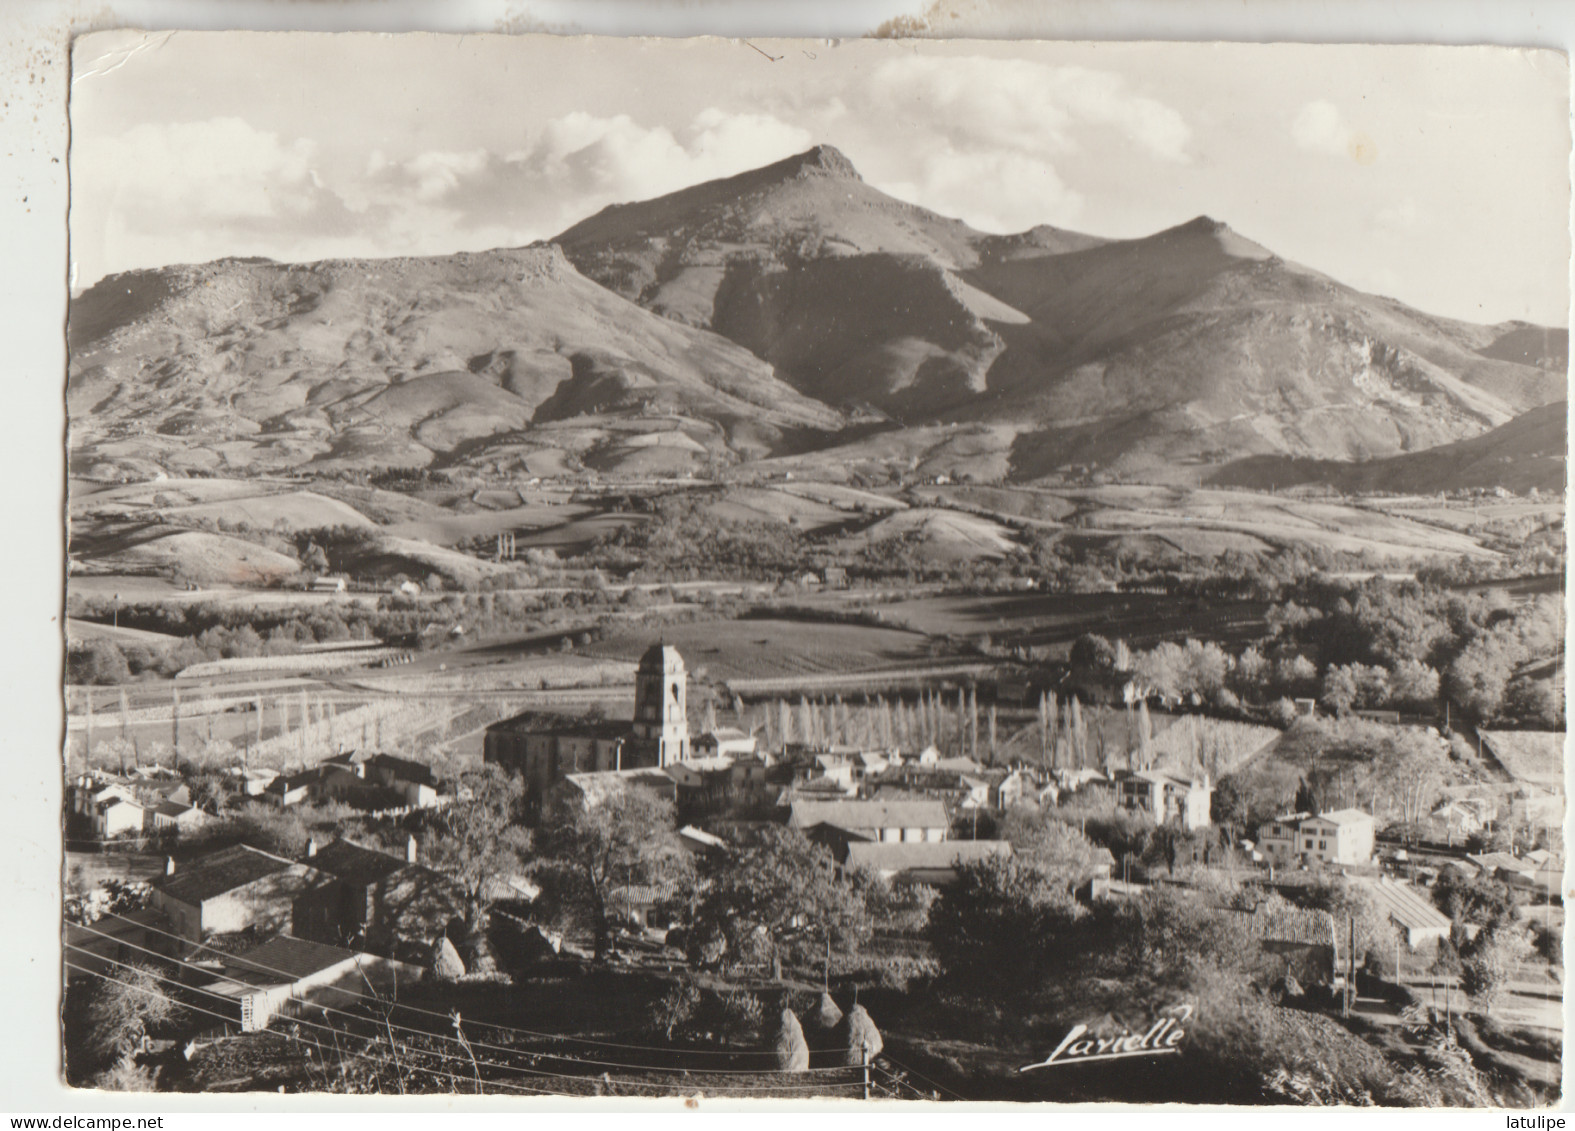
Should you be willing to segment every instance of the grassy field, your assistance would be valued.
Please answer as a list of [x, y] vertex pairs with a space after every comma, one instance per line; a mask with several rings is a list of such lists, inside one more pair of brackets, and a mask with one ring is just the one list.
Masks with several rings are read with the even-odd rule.
[[920, 633], [866, 626], [777, 619], [714, 620], [665, 626], [657, 634], [647, 629], [605, 639], [586, 649], [587, 654], [634, 661], [650, 646], [654, 635], [682, 650], [692, 676], [711, 679], [756, 678], [862, 670], [931, 660], [925, 637]]
[[1067, 646], [1084, 632], [1122, 639], [1137, 647], [1164, 639], [1198, 639], [1237, 643], [1257, 638], [1265, 629], [1265, 603], [1208, 601], [1147, 594], [1035, 594], [924, 597], [878, 606], [881, 614], [893, 623], [932, 635], [975, 636], [988, 633], [997, 644], [1006, 641], [1042, 646]]

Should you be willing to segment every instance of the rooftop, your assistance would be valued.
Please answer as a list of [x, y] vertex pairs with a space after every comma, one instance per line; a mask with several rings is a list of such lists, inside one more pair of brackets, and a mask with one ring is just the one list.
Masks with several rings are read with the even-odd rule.
[[1468, 855], [1468, 859], [1486, 871], [1499, 870], [1521, 874], [1531, 874], [1537, 870], [1537, 863], [1502, 852], [1495, 852], [1482, 854]]
[[368, 759], [368, 766], [389, 771], [402, 780], [429, 785], [433, 784], [435, 780], [430, 766], [424, 763], [387, 754], [379, 753]]
[[949, 824], [945, 808], [939, 800], [926, 799], [907, 801], [897, 800], [793, 801], [791, 805], [790, 825], [802, 829], [819, 824], [828, 824], [851, 830], [866, 828], [947, 828]]
[[355, 959], [355, 952], [328, 945], [281, 935], [243, 953], [228, 957], [223, 962], [224, 978], [256, 986], [286, 984]]
[[1339, 826], [1355, 825], [1363, 823], [1374, 823], [1374, 818], [1369, 814], [1354, 807], [1326, 812], [1318, 813], [1306, 819], [1324, 820]]
[[1012, 852], [1011, 843], [1006, 841], [977, 840], [973, 841], [906, 842], [882, 842], [854, 841], [847, 844], [844, 865], [848, 867], [866, 867], [878, 870], [942, 869], [997, 856], [1009, 856]]
[[675, 647], [661, 643], [651, 645], [639, 662], [639, 670], [647, 673], [657, 671], [667, 674], [679, 674], [685, 672], [685, 665], [682, 656]]
[[267, 877], [297, 866], [294, 862], [243, 844], [234, 846], [195, 861], [171, 875], [155, 881], [155, 887], [171, 898], [187, 904], [196, 905]]
[[306, 861], [310, 866], [351, 883], [364, 885], [375, 883], [408, 866], [404, 857], [362, 846], [341, 838], [321, 848]]
[[529, 733], [596, 738], [603, 740], [615, 740], [629, 737], [633, 732], [630, 720], [601, 719], [571, 716], [540, 711], [529, 711], [492, 724], [487, 728], [488, 732]]
[[1434, 906], [1431, 900], [1426, 894], [1409, 883], [1391, 882], [1374, 883], [1358, 881], [1384, 912], [1401, 927], [1413, 930], [1426, 928], [1450, 930], [1451, 920]]
[[675, 784], [673, 778], [665, 769], [657, 767], [643, 767], [625, 770], [581, 772], [565, 775], [564, 781], [571, 784], [580, 791], [589, 802], [596, 803], [604, 799], [615, 790], [627, 786], [644, 786], [665, 792], [671, 790]]
[[692, 825], [688, 825], [678, 830], [677, 836], [710, 849], [723, 849], [727, 848], [727, 842], [721, 838]]
[[1335, 944], [1333, 921], [1330, 913], [1287, 905], [1273, 907], [1264, 903], [1248, 914], [1249, 929], [1257, 937], [1267, 941], [1328, 946], [1332, 948]]

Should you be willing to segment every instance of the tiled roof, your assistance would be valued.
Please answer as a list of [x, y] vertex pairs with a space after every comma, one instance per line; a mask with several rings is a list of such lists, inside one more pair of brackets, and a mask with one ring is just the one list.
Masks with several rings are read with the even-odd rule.
[[320, 779], [320, 773], [316, 767], [289, 774], [280, 774], [270, 781], [266, 788], [266, 793], [284, 793], [308, 786]]
[[598, 803], [617, 789], [630, 786], [638, 786], [652, 789], [668, 797], [676, 781], [665, 769], [654, 767], [641, 767], [622, 771], [592, 771], [567, 774], [563, 780], [579, 789], [588, 802]]
[[1502, 870], [1513, 873], [1528, 874], [1536, 871], [1536, 864], [1503, 852], [1468, 855], [1469, 859], [1485, 870]]
[[431, 785], [434, 781], [431, 767], [423, 763], [386, 754], [378, 754], [367, 760], [370, 768], [384, 769], [390, 771], [401, 780], [422, 784]]
[[1371, 823], [1375, 820], [1370, 814], [1354, 808], [1349, 808], [1320, 813], [1309, 819], [1319, 819], [1328, 821], [1339, 826], [1352, 825], [1364, 823]]
[[721, 838], [691, 825], [678, 829], [678, 836], [709, 848], [727, 848], [727, 842]]
[[892, 842], [853, 841], [847, 843], [844, 864], [848, 867], [866, 867], [882, 871], [950, 868], [962, 863], [967, 863], [996, 856], [1008, 856], [1013, 852], [1009, 841], [972, 841]]
[[355, 952], [323, 944], [281, 935], [243, 953], [226, 958], [223, 963], [225, 976], [231, 980], [256, 985], [271, 985], [286, 984], [355, 959]]
[[791, 806], [790, 825], [801, 829], [824, 823], [847, 829], [880, 828], [947, 827], [949, 823], [944, 806], [936, 799], [907, 801], [794, 801]]
[[1424, 928], [1450, 930], [1451, 920], [1434, 906], [1426, 894], [1409, 883], [1387, 882], [1374, 883], [1362, 882], [1362, 888], [1385, 913], [1403, 928], [1415, 930]]
[[405, 857], [365, 847], [343, 839], [338, 839], [320, 849], [305, 862], [310, 866], [350, 883], [363, 885], [375, 883], [407, 866]]
[[196, 905], [225, 893], [296, 866], [294, 862], [245, 845], [238, 845], [202, 858], [155, 882], [155, 886], [171, 898], [187, 904]]
[[1288, 906], [1271, 909], [1267, 906], [1260, 906], [1248, 915], [1249, 926], [1255, 936], [1268, 941], [1335, 946], [1332, 917], [1327, 912]]

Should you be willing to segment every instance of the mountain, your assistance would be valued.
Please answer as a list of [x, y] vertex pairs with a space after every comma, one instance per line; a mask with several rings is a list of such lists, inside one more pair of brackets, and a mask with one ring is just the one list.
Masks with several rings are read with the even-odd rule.
[[[1022, 480], [1076, 477], [1092, 472], [1138, 478], [1203, 479], [1231, 460], [1252, 456], [1369, 461], [1467, 439], [1563, 396], [1567, 334], [1519, 323], [1491, 328], [1440, 318], [1356, 290], [1281, 257], [1206, 216], [1139, 240], [1112, 240], [1043, 228], [1013, 236], [992, 236], [879, 193], [835, 149], [821, 147], [774, 165], [648, 201], [609, 207], [557, 237], [566, 254], [584, 273], [658, 314], [719, 332], [767, 361], [796, 389], [853, 415], [867, 414], [905, 427], [876, 446], [890, 459], [925, 462], [935, 448], [936, 429], [962, 425], [970, 434], [966, 470]], [[876, 450], [861, 438], [848, 454]]]
[[1568, 449], [1568, 402], [1561, 401], [1534, 409], [1480, 436], [1405, 455], [1363, 462], [1311, 461], [1269, 456], [1245, 458], [1224, 466], [1209, 481], [1214, 485], [1259, 488], [1319, 484], [1354, 493], [1377, 491], [1422, 494], [1470, 489], [1504, 488], [1520, 494], [1534, 488], [1540, 492], [1561, 493], [1566, 489]]
[[105, 279], [71, 303], [68, 391], [73, 465], [103, 473], [240, 469], [253, 472], [426, 466], [498, 455], [503, 463], [555, 444], [616, 470], [623, 452], [640, 465], [680, 470], [719, 455], [763, 456], [802, 432], [840, 428], [840, 416], [775, 378], [768, 364], [718, 336], [658, 317], [582, 277], [556, 248], [536, 247], [430, 258], [328, 261], [301, 266], [236, 260], [128, 273]]
[[463, 466], [548, 476], [569, 470], [672, 475], [745, 459], [841, 478], [851, 469], [1025, 482], [1289, 482], [1297, 475], [1383, 487], [1386, 474], [1413, 483], [1429, 452], [1453, 453], [1438, 472], [1548, 480], [1552, 465], [1499, 460], [1492, 431], [1526, 420], [1541, 444], [1552, 417], [1534, 411], [1564, 398], [1568, 333], [1518, 322], [1486, 327], [1428, 315], [1289, 261], [1207, 216], [1143, 238], [1114, 240], [1043, 226], [1013, 235], [990, 234], [879, 192], [835, 148], [823, 146], [765, 167], [642, 202], [609, 206], [544, 245], [441, 257], [286, 264], [237, 259], [113, 275], [71, 301], [68, 393], [73, 473], [101, 477]]
[[580, 270], [621, 295], [667, 318], [717, 331], [769, 362], [798, 390], [838, 407], [912, 420], [977, 395], [1002, 345], [989, 324], [1025, 321], [1019, 313], [963, 280], [959, 273], [994, 262], [1017, 262], [1101, 245], [1102, 239], [1043, 226], [1015, 236], [986, 235], [958, 221], [894, 199], [866, 184], [845, 156], [828, 145], [771, 165], [639, 203], [610, 206], [554, 238]]

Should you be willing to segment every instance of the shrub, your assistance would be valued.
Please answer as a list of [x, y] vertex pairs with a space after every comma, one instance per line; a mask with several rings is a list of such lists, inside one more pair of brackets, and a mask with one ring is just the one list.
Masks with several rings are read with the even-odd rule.
[[765, 1009], [758, 995], [742, 990], [732, 990], [721, 995], [720, 1004], [724, 1027], [729, 1033], [739, 1037], [757, 1033], [764, 1022]]
[[700, 991], [692, 981], [686, 979], [677, 983], [655, 1003], [649, 1022], [651, 1031], [666, 1040], [672, 1040], [675, 1034], [692, 1020], [701, 1000]]

